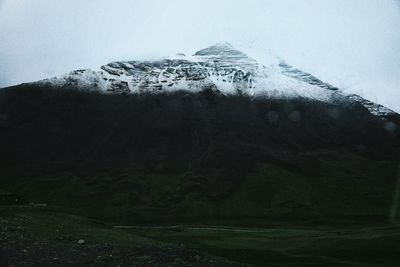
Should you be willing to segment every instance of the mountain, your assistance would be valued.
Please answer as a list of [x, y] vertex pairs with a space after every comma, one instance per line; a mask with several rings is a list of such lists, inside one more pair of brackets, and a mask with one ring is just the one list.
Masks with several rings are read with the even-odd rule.
[[268, 224], [274, 221], [294, 222], [316, 220], [335, 221], [354, 220], [383, 222], [397, 220], [399, 206], [396, 197], [400, 144], [400, 116], [382, 106], [345, 92], [283, 62], [265, 66], [224, 42], [199, 51], [189, 57], [182, 55], [158, 61], [144, 62], [135, 61], [110, 63], [98, 71], [84, 70], [75, 71], [62, 77], [0, 89], [0, 187], [11, 196], [18, 195], [27, 202], [53, 204], [78, 214], [123, 224], [156, 223]]
[[340, 100], [360, 103], [376, 115], [383, 117], [396, 113], [383, 106], [364, 99], [356, 95], [348, 95], [335, 86], [325, 83], [312, 75], [295, 68], [282, 61], [278, 64], [263, 65], [242, 52], [237, 50], [228, 43], [219, 43], [198, 51], [191, 56], [180, 55], [156, 61], [133, 61], [115, 62], [102, 66], [100, 71], [84, 70], [77, 70], [58, 78], [54, 78], [41, 81], [39, 83], [50, 86], [88, 88], [113, 93], [169, 92], [180, 90], [187, 90], [193, 92], [197, 92], [208, 89], [225, 94], [243, 94], [255, 97], [288, 97], [292, 98], [300, 97], [330, 102]]

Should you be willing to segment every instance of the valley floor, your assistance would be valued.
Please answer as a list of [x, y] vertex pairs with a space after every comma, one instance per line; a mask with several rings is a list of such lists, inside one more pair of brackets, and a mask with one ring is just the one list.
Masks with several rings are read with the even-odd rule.
[[60, 212], [52, 208], [42, 207], [16, 206], [0, 206], [0, 267], [36, 266], [40, 267], [51, 266], [163, 266], [228, 266], [246, 266], [187, 247], [183, 244], [175, 245], [157, 241], [121, 230], [115, 229], [100, 222]]
[[155, 227], [146, 229], [140, 228], [130, 229], [133, 233], [165, 242], [182, 243], [191, 248], [206, 251], [215, 255], [222, 256], [240, 262], [257, 266], [398, 266], [400, 262], [400, 228], [394, 225], [353, 225], [329, 226], [325, 225], [303, 226], [289, 226], [262, 228], [246, 228], [198, 226], [177, 226], [170, 228]]
[[0, 211], [0, 266], [145, 266], [397, 266], [400, 262], [400, 228], [395, 225], [371, 224], [309, 225], [296, 225], [291, 223], [260, 228], [224, 226], [196, 225], [113, 227], [102, 222], [64, 213], [54, 207], [10, 206], [1, 206]]

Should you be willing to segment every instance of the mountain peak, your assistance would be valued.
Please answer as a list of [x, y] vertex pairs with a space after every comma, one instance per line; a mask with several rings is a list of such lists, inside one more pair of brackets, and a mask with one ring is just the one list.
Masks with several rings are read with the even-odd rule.
[[247, 55], [233, 47], [230, 43], [226, 42], [220, 42], [215, 44], [201, 50], [197, 51], [194, 55], [195, 56], [217, 56], [236, 57], [247, 57]]
[[129, 61], [113, 62], [101, 67], [101, 71], [83, 70], [77, 70], [58, 78], [44, 80], [39, 82], [53, 86], [70, 87], [100, 90], [112, 93], [167, 92], [179, 90], [187, 90], [193, 92], [197, 92], [210, 88], [223, 94], [245, 94], [253, 97], [296, 98], [305, 98], [328, 102], [341, 98], [360, 103], [374, 114], [383, 117], [394, 112], [382, 106], [366, 100], [360, 97], [346, 95], [343, 91], [336, 87], [320, 80], [316, 77], [293, 67], [283, 61], [278, 64], [273, 64], [266, 66], [233, 47], [230, 43], [220, 42], [198, 51], [191, 58], [181, 54], [174, 57], [152, 61]]

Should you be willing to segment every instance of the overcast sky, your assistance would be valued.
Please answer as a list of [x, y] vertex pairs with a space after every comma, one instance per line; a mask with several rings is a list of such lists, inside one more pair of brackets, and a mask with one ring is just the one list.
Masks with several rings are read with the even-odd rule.
[[291, 64], [337, 86], [383, 104], [400, 112], [400, 5], [398, 0], [214, 0], [43, 0], [0, 0], [0, 87], [60, 75], [75, 69], [88, 68], [96, 69], [101, 65], [111, 61], [135, 59], [152, 59], [180, 52], [191, 53], [219, 41], [227, 41], [268, 65], [268, 54], [274, 54]]

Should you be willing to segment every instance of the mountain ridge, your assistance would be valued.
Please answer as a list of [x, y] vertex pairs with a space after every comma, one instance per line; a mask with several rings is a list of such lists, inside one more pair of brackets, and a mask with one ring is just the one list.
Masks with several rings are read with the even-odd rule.
[[346, 102], [355, 102], [362, 105], [375, 115], [384, 118], [398, 114], [390, 109], [354, 94], [348, 94], [339, 88], [322, 81], [311, 74], [302, 71], [281, 60], [279, 64], [265, 66], [246, 54], [236, 49], [230, 43], [222, 42], [197, 51], [191, 56], [180, 54], [173, 57], [150, 61], [117, 61], [101, 66], [99, 71], [87, 69], [76, 70], [62, 76], [34, 82], [45, 86], [62, 87], [72, 87], [84, 89], [97, 90], [108, 93], [139, 93], [148, 92], [155, 93], [181, 90], [195, 92], [209, 90], [227, 95], [232, 94], [243, 94], [255, 97], [295, 98], [297, 97], [329, 102], [340, 100]]

